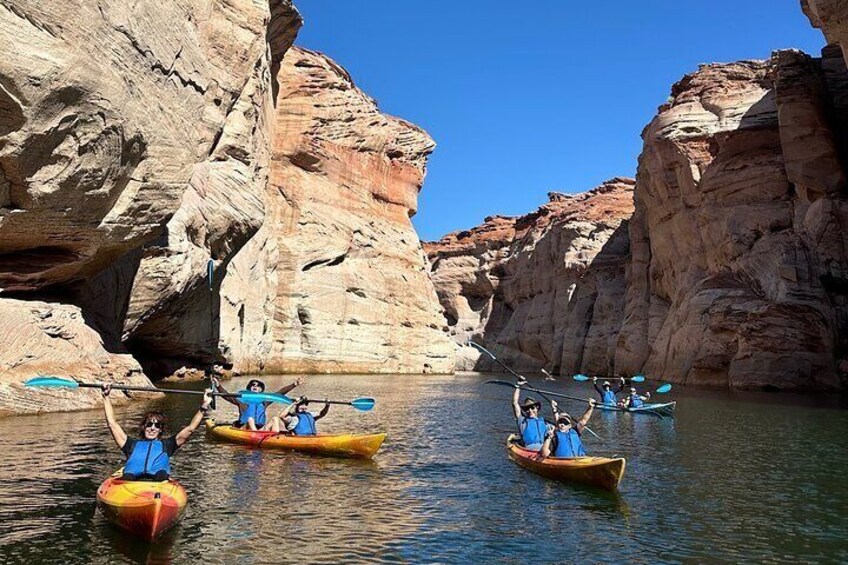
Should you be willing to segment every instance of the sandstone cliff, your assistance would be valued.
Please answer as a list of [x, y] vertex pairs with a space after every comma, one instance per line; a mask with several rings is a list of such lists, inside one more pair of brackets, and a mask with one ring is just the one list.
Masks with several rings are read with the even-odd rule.
[[273, 216], [268, 235], [275, 239], [278, 255], [275, 312], [270, 328], [273, 341], [265, 369], [276, 372], [453, 372], [454, 345], [443, 331], [441, 309], [425, 267], [425, 258], [409, 218], [415, 213], [426, 161], [435, 145], [427, 134], [412, 124], [380, 113], [373, 100], [356, 88], [347, 72], [329, 59], [312, 51], [294, 48], [285, 55], [279, 72], [280, 94], [276, 110], [269, 202]]
[[[95, 394], [52, 394], [19, 388], [19, 381], [43, 372], [89, 379], [146, 382], [183, 366], [205, 366], [214, 361], [244, 371], [276, 370], [413, 372], [452, 370], [453, 345], [441, 330], [440, 308], [411, 222], [432, 140], [416, 126], [382, 115], [339, 66], [320, 55], [296, 50], [284, 61], [302, 21], [291, 1], [214, 0], [44, 3], [27, 0], [0, 0], [0, 41], [9, 46], [0, 65], [0, 337], [9, 345], [0, 355], [0, 413], [82, 408], [98, 401]], [[213, 260], [213, 288], [208, 287], [206, 264]], [[344, 255], [341, 269], [332, 260]]]
[[[828, 389], [846, 387], [848, 370], [848, 282], [846, 176], [848, 157], [848, 73], [839, 49], [829, 46], [818, 60], [796, 51], [776, 51], [771, 60], [707, 65], [674, 85], [670, 99], [644, 131], [634, 196], [635, 209], [625, 232], [609, 233], [607, 260], [584, 264], [579, 279], [561, 270], [574, 248], [540, 248], [535, 239], [516, 233], [514, 220], [494, 219], [466, 234], [453, 235], [430, 247], [435, 283], [459, 342], [471, 335], [500, 347], [522, 367], [542, 366], [567, 373], [584, 372], [631, 374], [640, 372], [674, 382], [736, 388], [789, 389]], [[543, 233], [549, 222], [543, 214], [532, 219]]]
[[[432, 265], [432, 276], [454, 337], [462, 345], [469, 339], [480, 340], [492, 346], [498, 355], [523, 369], [544, 367], [550, 371], [580, 371], [606, 372], [614, 351], [620, 312], [623, 308], [625, 262], [628, 254], [627, 221], [633, 211], [633, 179], [616, 178], [587, 193], [572, 195], [550, 193], [550, 201], [533, 213], [518, 218], [490, 217], [478, 228], [447, 235], [438, 242], [424, 244]], [[458, 368], [462, 370], [491, 368], [490, 364], [472, 348], [462, 348]]]

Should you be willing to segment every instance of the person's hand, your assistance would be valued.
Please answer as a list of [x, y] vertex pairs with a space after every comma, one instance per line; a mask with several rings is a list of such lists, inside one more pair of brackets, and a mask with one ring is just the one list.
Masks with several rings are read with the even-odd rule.
[[211, 404], [212, 400], [212, 395], [210, 394], [214, 391], [210, 388], [205, 389], [201, 405], [201, 409], [204, 411], [208, 410]]
[[592, 382], [595, 383], [597, 382], [597, 376], [593, 376], [592, 378]]
[[551, 400], [551, 406], [553, 411], [556, 412], [557, 412], [558, 408], [558, 404], [556, 400]]
[[527, 379], [522, 375], [518, 375], [520, 376], [517, 379], [517, 384], [518, 386], [522, 386], [526, 384], [527, 383]]
[[109, 384], [105, 384], [101, 385], [101, 392], [103, 398], [108, 397], [111, 391], [111, 385]]
[[594, 398], [590, 398], [589, 400], [588, 398], [588, 402], [590, 406], [590, 407], [594, 408], [597, 404], [597, 402]]
[[645, 393], [646, 398], [650, 399], [651, 395], [650, 391]]
[[329, 400], [325, 398], [323, 402], [324, 402], [324, 407], [329, 406]]
[[620, 382], [623, 386], [626, 382], [626, 379], [624, 377], [620, 377]]
[[219, 380], [216, 377], [212, 376], [214, 377], [210, 377], [211, 385], [212, 383], [213, 387], [217, 389], [220, 385], [220, 384]]
[[552, 439], [554, 434], [553, 430], [550, 430], [550, 429], [546, 431], [544, 438], [547, 440]]
[[296, 399], [295, 404], [298, 405], [304, 404], [307, 400], [307, 397], [305, 396], [301, 396]]

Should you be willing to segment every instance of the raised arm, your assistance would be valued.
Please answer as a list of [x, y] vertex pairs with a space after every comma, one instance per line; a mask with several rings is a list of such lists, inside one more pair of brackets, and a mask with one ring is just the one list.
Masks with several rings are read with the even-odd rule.
[[593, 386], [596, 392], [602, 396], [603, 392], [601, 388], [597, 383], [597, 376], [593, 376], [592, 379]]
[[615, 391], [615, 395], [623, 391], [625, 386], [626, 382], [624, 377], [621, 377], [619, 381], [618, 387]]
[[330, 407], [329, 403], [325, 402], [324, 406], [320, 412], [315, 416], [314, 417], [315, 420], [318, 420], [326, 416], [329, 411]]
[[541, 453], [542, 458], [546, 458], [550, 456], [552, 451], [552, 447], [554, 432], [553, 430], [548, 430], [545, 435]]
[[521, 417], [521, 411], [519, 403], [520, 389], [516, 384], [514, 391], [512, 399], [512, 404], [515, 418], [518, 419]]
[[195, 414], [189, 424], [189, 425], [182, 429], [175, 437], [177, 447], [181, 447], [190, 437], [204, 419], [211, 403], [211, 389], [206, 389], [201, 406]]
[[304, 382], [304, 377], [298, 377], [294, 382], [279, 389], [276, 394], [285, 395], [292, 390]]
[[588, 400], [589, 405], [588, 409], [584, 413], [578, 421], [575, 427], [579, 428], [579, 430], [582, 434], [583, 429], [587, 426], [590, 419], [594, 410], [594, 408], [597, 403], [593, 398]]
[[109, 396], [111, 390], [111, 386], [107, 384], [102, 386], [101, 392], [103, 399], [105, 417], [106, 417], [107, 424], [114, 439], [119, 448], [122, 448], [126, 442], [128, 437], [120, 425], [116, 421], [112, 405]]
[[[211, 381], [214, 388], [219, 392], [225, 394], [229, 394], [229, 391], [223, 387], [218, 379], [212, 376]], [[234, 397], [223, 396], [222, 398], [228, 402], [239, 407], [241, 403]]]

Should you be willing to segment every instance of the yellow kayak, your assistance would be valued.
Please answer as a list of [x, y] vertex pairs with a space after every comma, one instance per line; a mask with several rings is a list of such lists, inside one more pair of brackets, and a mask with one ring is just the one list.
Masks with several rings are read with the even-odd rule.
[[207, 435], [214, 439], [226, 442], [252, 446], [265, 449], [292, 450], [315, 454], [339, 457], [370, 458], [378, 451], [386, 437], [385, 433], [361, 435], [353, 434], [320, 434], [313, 436], [296, 436], [284, 433], [277, 433], [270, 431], [253, 431], [234, 427], [227, 424], [218, 424], [212, 419], [206, 419], [206, 425]]
[[106, 518], [114, 525], [140, 538], [151, 541], [174, 526], [180, 519], [187, 503], [187, 495], [184, 489], [177, 481], [171, 480], [158, 482], [138, 481], [126, 481], [120, 478], [123, 473], [119, 470], [101, 484], [97, 492], [98, 506]]
[[588, 457], [562, 458], [549, 457], [543, 459], [539, 452], [525, 449], [517, 444], [515, 434], [508, 437], [507, 446], [510, 458], [522, 466], [544, 477], [561, 481], [582, 483], [612, 491], [616, 489], [623, 477], [626, 464], [625, 458]]

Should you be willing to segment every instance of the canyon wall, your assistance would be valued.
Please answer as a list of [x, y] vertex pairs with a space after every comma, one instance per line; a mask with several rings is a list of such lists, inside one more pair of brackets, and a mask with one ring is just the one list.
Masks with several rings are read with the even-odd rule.
[[[562, 247], [549, 257], [549, 247], [540, 255], [537, 241], [508, 233], [519, 220], [493, 219], [469, 232], [454, 234], [429, 247], [437, 289], [458, 342], [476, 336], [525, 368], [543, 367], [565, 373], [645, 374], [674, 382], [721, 387], [769, 389], [836, 389], [848, 385], [848, 280], [846, 182], [848, 146], [848, 75], [840, 49], [828, 46], [817, 59], [793, 50], [775, 52], [771, 60], [705, 65], [673, 86], [669, 100], [645, 129], [633, 198], [635, 206], [625, 232], [609, 235], [611, 261], [590, 262], [576, 282], [573, 274], [557, 272], [575, 247]], [[493, 295], [495, 303], [482, 300], [484, 313], [492, 319], [479, 324], [471, 304]], [[562, 289], [540, 301], [536, 282], [546, 290], [552, 277]], [[543, 232], [547, 221], [543, 214], [532, 219]], [[499, 243], [484, 242], [488, 233]]]
[[[516, 218], [498, 216], [487, 218], [484, 224], [471, 230], [449, 234], [439, 241], [425, 244], [432, 267], [432, 276], [454, 338], [460, 344], [480, 340], [492, 348], [494, 353], [523, 370], [544, 368], [553, 372], [583, 371], [606, 372], [615, 349], [618, 316], [623, 309], [625, 263], [628, 255], [627, 220], [633, 212], [633, 179], [615, 178], [591, 191], [576, 195], [549, 193], [550, 201], [533, 213]], [[470, 346], [460, 349], [458, 368], [462, 370], [493, 368], [490, 362]]]
[[[419, 127], [382, 115], [339, 66], [319, 54], [290, 49], [302, 21], [291, 2], [164, 0], [127, 3], [88, 0], [63, 4], [18, 0], [1, 0], [0, 42], [10, 47], [0, 65], [0, 293], [0, 414], [79, 408], [97, 404], [97, 393], [28, 390], [19, 383], [36, 374], [72, 375], [82, 379], [145, 383], [185, 366], [205, 367], [214, 362], [239, 370], [403, 372], [451, 371], [454, 347], [442, 331], [441, 309], [426, 273], [424, 257], [409, 218], [414, 213], [432, 141]], [[328, 251], [345, 258], [342, 269], [321, 259]], [[211, 287], [206, 267], [212, 259]], [[313, 322], [304, 330], [304, 315]]]
[[379, 113], [374, 101], [355, 87], [348, 73], [328, 58], [311, 51], [295, 48], [285, 55], [280, 70], [280, 95], [276, 110], [270, 191], [273, 213], [273, 235], [279, 253], [275, 313], [271, 326], [273, 341], [265, 370], [276, 372], [453, 372], [454, 345], [444, 332], [440, 306], [426, 269], [424, 255], [410, 219], [417, 209], [417, 198], [424, 178], [426, 159], [436, 145], [423, 130], [405, 121]]

